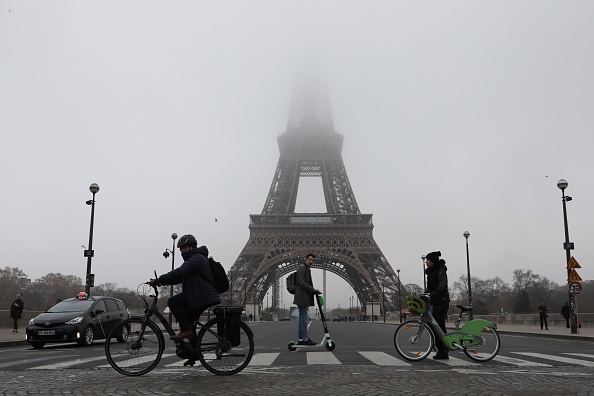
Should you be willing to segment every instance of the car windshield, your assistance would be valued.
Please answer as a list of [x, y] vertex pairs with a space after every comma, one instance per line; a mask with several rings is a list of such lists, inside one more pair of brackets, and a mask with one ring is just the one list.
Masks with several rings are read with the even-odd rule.
[[72, 300], [70, 301], [63, 301], [50, 308], [47, 312], [53, 313], [74, 312], [81, 312], [85, 311], [92, 305], [94, 301], [84, 300]]

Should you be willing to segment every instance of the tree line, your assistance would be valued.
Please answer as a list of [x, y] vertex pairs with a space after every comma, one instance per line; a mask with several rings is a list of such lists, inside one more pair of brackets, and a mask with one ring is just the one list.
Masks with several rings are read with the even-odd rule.
[[[508, 284], [499, 277], [484, 280], [477, 277], [471, 276], [471, 284], [472, 304], [476, 314], [483, 315], [503, 312], [517, 314], [536, 313], [540, 300], [544, 300], [549, 309], [550, 314], [560, 313], [561, 309], [565, 302], [569, 302], [568, 284], [559, 284], [530, 270], [522, 269], [513, 270], [512, 284]], [[578, 312], [587, 313], [594, 313], [594, 280], [582, 282], [583, 290], [576, 298]], [[449, 289], [452, 303], [457, 304], [468, 305], [468, 279], [466, 275], [461, 275], [457, 281], [450, 282]], [[412, 284], [405, 286], [409, 292], [415, 291], [419, 292], [423, 289], [417, 285]]]
[[[540, 300], [543, 299], [548, 306], [551, 314], [560, 311], [562, 305], [569, 300], [567, 284], [558, 284], [529, 270], [518, 269], [513, 271], [512, 283], [508, 284], [499, 277], [484, 280], [474, 276], [471, 277], [472, 302], [476, 314], [489, 314], [502, 312], [519, 314], [535, 313]], [[27, 274], [17, 267], [6, 267], [0, 270], [0, 301], [2, 309], [9, 309], [17, 293], [22, 293], [26, 311], [44, 311], [60, 300], [76, 296], [79, 292], [84, 290], [84, 283], [79, 276], [50, 273], [30, 283]], [[115, 297], [123, 301], [131, 312], [141, 312], [144, 308], [143, 302], [138, 296], [137, 291], [118, 287], [116, 283], [105, 283], [92, 288], [92, 294]], [[594, 281], [582, 281], [583, 291], [577, 298], [578, 313], [594, 313]], [[449, 287], [452, 304], [468, 305], [468, 284], [466, 275], [462, 275], [457, 281], [450, 281]], [[406, 307], [405, 296], [409, 294], [414, 295], [422, 292], [422, 287], [415, 284], [407, 284], [401, 296], [401, 306]], [[162, 287], [160, 291], [163, 302], [169, 297], [171, 287]], [[398, 296], [394, 296], [393, 306], [398, 307]], [[180, 291], [179, 285], [174, 288], [174, 295]]]

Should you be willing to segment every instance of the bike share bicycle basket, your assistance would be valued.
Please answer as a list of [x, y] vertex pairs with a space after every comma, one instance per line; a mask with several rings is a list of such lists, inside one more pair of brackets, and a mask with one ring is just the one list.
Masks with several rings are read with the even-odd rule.
[[214, 313], [219, 320], [217, 324], [217, 329], [218, 335], [226, 339], [230, 342], [232, 347], [238, 346], [241, 342], [240, 337], [240, 325], [223, 320], [226, 318], [241, 320], [242, 310], [240, 306], [219, 306], [214, 308]]
[[419, 297], [417, 296], [406, 296], [407, 304], [408, 311], [415, 314], [423, 315], [427, 310], [427, 303]]

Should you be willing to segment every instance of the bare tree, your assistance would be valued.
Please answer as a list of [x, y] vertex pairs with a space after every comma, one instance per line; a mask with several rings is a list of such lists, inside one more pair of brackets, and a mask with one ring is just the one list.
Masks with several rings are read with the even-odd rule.
[[[0, 301], [7, 302], [3, 304], [8, 307], [15, 297], [16, 293], [24, 293], [28, 281], [27, 276], [19, 267], [5, 267], [4, 269], [0, 269]], [[29, 309], [28, 304], [26, 309]]]

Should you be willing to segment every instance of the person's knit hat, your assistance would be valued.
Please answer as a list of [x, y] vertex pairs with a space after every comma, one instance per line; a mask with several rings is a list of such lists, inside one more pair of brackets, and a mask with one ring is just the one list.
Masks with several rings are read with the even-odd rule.
[[438, 264], [441, 256], [441, 252], [439, 251], [435, 251], [430, 253], [429, 252], [426, 256], [426, 259], [430, 260], [432, 263], [437, 264]]

